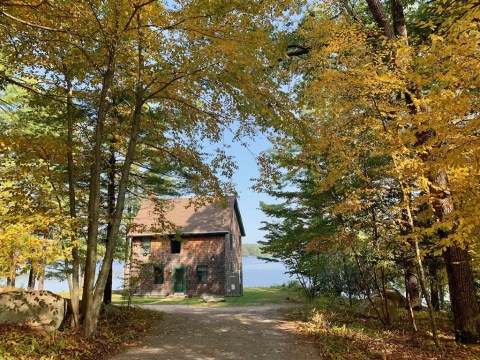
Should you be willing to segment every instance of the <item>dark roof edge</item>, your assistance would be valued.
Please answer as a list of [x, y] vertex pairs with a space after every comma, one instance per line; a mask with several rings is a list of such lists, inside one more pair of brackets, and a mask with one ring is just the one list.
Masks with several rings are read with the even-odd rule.
[[237, 198], [235, 198], [234, 204], [234, 208], [239, 226], [240, 228], [241, 236], [246, 236], [246, 235], [242, 219], [239, 209]]

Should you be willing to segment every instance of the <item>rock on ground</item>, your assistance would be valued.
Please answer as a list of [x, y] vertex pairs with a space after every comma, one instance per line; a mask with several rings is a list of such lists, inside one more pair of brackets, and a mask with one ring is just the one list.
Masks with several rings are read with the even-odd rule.
[[0, 324], [21, 325], [25, 325], [37, 330], [53, 331], [58, 329], [62, 323], [67, 313], [67, 303], [64, 298], [49, 291], [9, 291], [0, 293]]
[[202, 298], [204, 302], [208, 303], [225, 302], [225, 297], [215, 296], [203, 296]]
[[[399, 291], [395, 289], [387, 289], [387, 307], [389, 314], [390, 320], [394, 321], [398, 320], [400, 313], [404, 311], [405, 305], [405, 299]], [[370, 301], [366, 298], [359, 308], [359, 313], [366, 317], [370, 317], [375, 318], [378, 316]], [[382, 306], [382, 299], [378, 293], [373, 293], [371, 298], [376, 308], [380, 314], [383, 314]]]

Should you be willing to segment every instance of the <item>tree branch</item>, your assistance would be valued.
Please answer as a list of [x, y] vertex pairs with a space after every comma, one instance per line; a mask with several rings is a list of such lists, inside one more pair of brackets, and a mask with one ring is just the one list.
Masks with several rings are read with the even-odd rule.
[[395, 40], [395, 33], [393, 28], [388, 18], [382, 5], [379, 0], [366, 0], [370, 10], [377, 24], [384, 32], [387, 37], [391, 40]]

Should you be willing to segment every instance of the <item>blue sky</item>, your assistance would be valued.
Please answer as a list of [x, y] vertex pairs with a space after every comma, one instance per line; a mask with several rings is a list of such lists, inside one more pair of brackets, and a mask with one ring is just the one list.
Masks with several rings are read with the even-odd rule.
[[256, 158], [262, 151], [267, 150], [271, 145], [264, 134], [258, 133], [255, 139], [242, 139], [243, 144], [239, 142], [234, 142], [230, 143], [230, 148], [225, 149], [228, 155], [234, 155], [239, 169], [234, 174], [232, 180], [238, 193], [238, 202], [246, 234], [242, 241], [245, 243], [255, 243], [259, 240], [263, 239], [264, 232], [258, 229], [262, 226], [261, 222], [266, 220], [267, 218], [259, 208], [260, 201], [268, 203], [275, 202], [275, 199], [263, 193], [259, 193], [250, 188], [256, 183], [251, 179], [259, 177], [259, 172], [255, 156]]

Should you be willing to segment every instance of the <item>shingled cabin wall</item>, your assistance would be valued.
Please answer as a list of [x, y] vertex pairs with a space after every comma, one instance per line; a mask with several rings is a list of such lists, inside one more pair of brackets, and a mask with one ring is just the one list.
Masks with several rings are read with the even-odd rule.
[[[225, 296], [239, 296], [243, 294], [241, 238], [245, 233], [236, 197], [228, 197], [227, 204], [207, 203], [197, 208], [191, 205], [193, 198], [159, 199], [150, 197], [142, 202], [128, 235], [132, 242], [131, 262], [125, 264], [125, 284], [135, 280], [137, 273], [140, 279], [134, 287], [136, 295], [159, 296], [167, 296], [175, 293], [190, 296], [214, 295]], [[179, 236], [181, 240], [181, 253], [172, 253], [171, 240], [178, 240]], [[177, 226], [175, 230], [169, 229], [170, 233], [162, 234], [162, 220]], [[205, 280], [203, 271], [197, 272], [199, 265], [202, 270], [207, 266], [206, 284], [201, 283], [200, 279]], [[147, 244], [150, 239], [150, 246], [142, 246], [142, 238]], [[163, 220], [159, 216], [163, 212]], [[157, 279], [163, 278], [163, 282]]]
[[[243, 295], [243, 280], [241, 244], [241, 231], [237, 221], [235, 212], [232, 211], [232, 222], [233, 226], [231, 230], [231, 233], [226, 235], [225, 243], [226, 251], [225, 271], [226, 275], [226, 295], [231, 296], [239, 296]], [[230, 241], [230, 236], [233, 236], [232, 241]]]
[[[181, 243], [181, 250], [179, 254], [171, 254], [170, 239], [159, 239], [152, 238], [151, 243], [151, 254], [145, 254], [141, 245], [141, 238], [133, 239], [134, 253], [134, 257], [138, 262], [149, 263], [153, 266], [159, 266], [164, 268], [164, 284], [154, 284], [153, 276], [150, 280], [144, 282], [144, 285], [139, 289], [138, 293], [143, 295], [154, 296], [167, 296], [173, 294], [173, 272], [175, 267], [185, 266], [186, 274], [186, 288], [185, 295], [190, 296], [215, 295], [224, 295], [225, 291], [225, 235], [191, 236], [182, 238]], [[197, 265], [208, 265], [208, 280], [207, 284], [199, 284], [197, 280]]]

